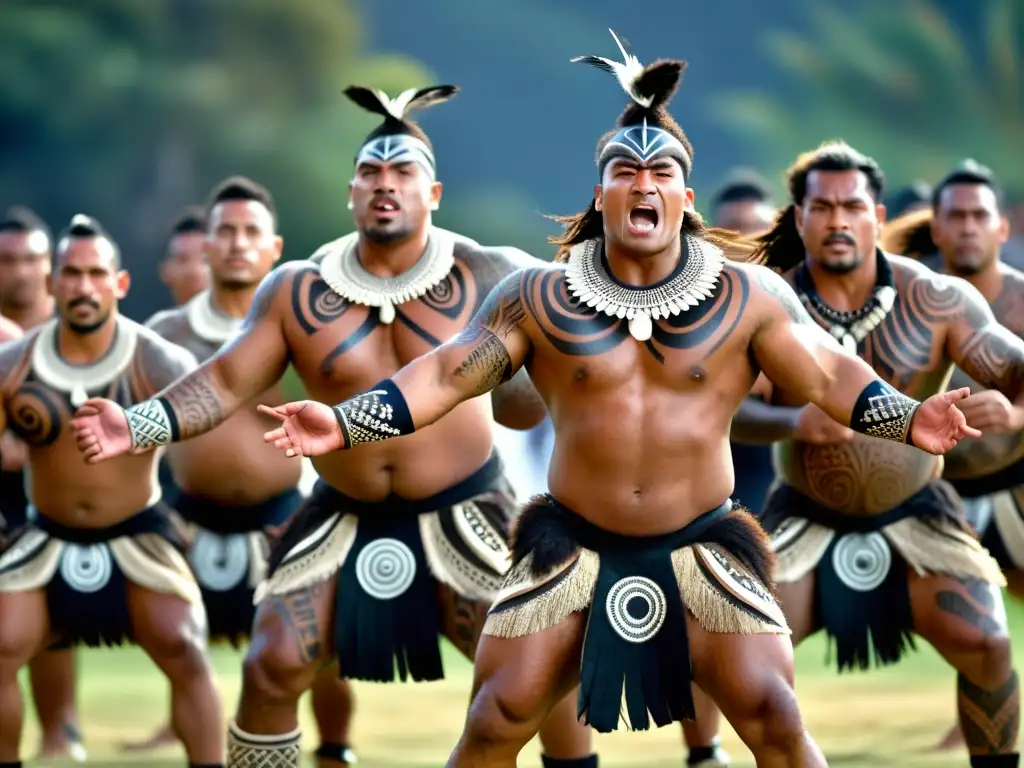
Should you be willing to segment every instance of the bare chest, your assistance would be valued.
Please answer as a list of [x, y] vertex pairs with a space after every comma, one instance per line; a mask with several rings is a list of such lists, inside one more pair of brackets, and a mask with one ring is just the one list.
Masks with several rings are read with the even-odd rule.
[[[52, 446], [65, 437], [72, 439], [70, 421], [78, 407], [72, 401], [72, 390], [59, 389], [44, 382], [33, 370], [5, 399], [9, 427], [25, 442], [36, 448], [44, 448]], [[128, 376], [122, 373], [103, 385], [84, 389], [89, 397], [102, 397], [110, 399], [125, 407], [133, 403], [132, 388]]]
[[336, 392], [340, 395], [350, 394], [393, 374], [406, 364], [436, 348], [462, 331], [471, 320], [478, 303], [478, 292], [470, 274], [455, 268], [450, 275], [419, 299], [395, 306], [395, 317], [385, 324], [378, 309], [346, 301], [317, 276], [295, 282], [292, 293], [292, 317], [286, 329], [293, 364], [307, 388], [320, 392]]

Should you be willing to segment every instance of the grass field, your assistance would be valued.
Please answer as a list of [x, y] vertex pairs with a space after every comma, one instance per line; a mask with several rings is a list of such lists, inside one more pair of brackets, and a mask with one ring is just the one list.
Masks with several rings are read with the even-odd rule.
[[[953, 720], [955, 675], [929, 647], [923, 647], [895, 668], [863, 674], [838, 675], [824, 665], [825, 647], [819, 636], [806, 643], [797, 651], [797, 687], [806, 724], [828, 756], [830, 765], [846, 768], [953, 768], [967, 765], [965, 753], [932, 754], [927, 751]], [[399, 686], [355, 684], [358, 712], [354, 727], [354, 742], [365, 767], [420, 768], [441, 766], [460, 733], [472, 668], [447, 646], [445, 661], [449, 679], [439, 683]], [[183, 752], [173, 748], [150, 756], [121, 756], [115, 748], [118, 741], [145, 737], [167, 714], [167, 687], [147, 658], [136, 648], [82, 652], [79, 701], [91, 764], [130, 768], [183, 766]], [[595, 739], [603, 766], [665, 768], [683, 765], [680, 732], [674, 727], [649, 732], [612, 734]], [[233, 712], [239, 689], [240, 654], [220, 647], [213, 651], [227, 713]], [[722, 737], [737, 766], [753, 766], [753, 759], [727, 726]], [[1024, 641], [1024, 607], [1011, 603], [1008, 607], [1014, 636]], [[35, 751], [38, 732], [30, 716], [23, 742], [27, 754]], [[315, 732], [306, 701], [302, 713], [307, 746], [313, 749]], [[524, 766], [539, 766], [539, 747], [531, 743], [519, 762]], [[70, 766], [60, 761], [30, 761], [29, 765]]]

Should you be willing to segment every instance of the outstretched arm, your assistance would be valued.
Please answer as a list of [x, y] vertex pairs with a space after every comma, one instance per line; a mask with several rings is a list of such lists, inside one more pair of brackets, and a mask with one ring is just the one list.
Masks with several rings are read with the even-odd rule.
[[753, 353], [763, 371], [776, 386], [817, 406], [835, 421], [869, 436], [911, 444], [931, 453], [944, 454], [965, 436], [978, 437], [980, 433], [966, 426], [966, 420], [953, 404], [970, 394], [966, 389], [936, 395], [923, 404], [903, 394], [880, 379], [864, 361], [848, 353], [809, 317], [791, 288], [782, 278], [765, 268], [756, 268], [756, 277], [762, 289], [760, 300], [765, 302], [763, 320], [752, 338]]
[[89, 400], [80, 408], [72, 422], [77, 434], [78, 443], [88, 462], [95, 463], [132, 450], [143, 451], [198, 436], [218, 426], [243, 404], [265, 391], [282, 377], [289, 361], [289, 353], [283, 330], [283, 318], [278, 308], [280, 288], [292, 270], [283, 266], [267, 276], [258, 288], [253, 304], [237, 337], [199, 367], [159, 391], [151, 398], [122, 411], [108, 400]]
[[280, 418], [283, 426], [266, 434], [265, 439], [292, 455], [320, 455], [331, 451], [409, 434], [435, 422], [466, 400], [485, 394], [511, 378], [524, 363], [530, 351], [530, 339], [521, 327], [526, 316], [521, 301], [521, 273], [514, 273], [500, 283], [490, 294], [470, 324], [463, 332], [438, 348], [406, 365], [391, 378], [381, 382], [370, 390], [331, 407], [309, 401], [288, 404], [273, 409], [260, 406], [262, 411]]
[[950, 324], [946, 339], [947, 354], [960, 368], [981, 385], [1004, 396], [972, 398], [967, 402], [965, 410], [971, 423], [985, 431], [1016, 432], [1024, 428], [1024, 341], [997, 321], [984, 297], [967, 281], [951, 280], [963, 295], [963, 310]]

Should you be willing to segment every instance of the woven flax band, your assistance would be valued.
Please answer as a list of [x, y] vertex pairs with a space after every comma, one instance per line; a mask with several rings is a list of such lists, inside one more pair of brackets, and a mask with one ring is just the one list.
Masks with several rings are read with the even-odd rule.
[[405, 398], [391, 379], [385, 379], [368, 391], [355, 396], [332, 407], [344, 437], [345, 449], [364, 443], [374, 442], [413, 433], [415, 429]]
[[154, 398], [132, 406], [125, 411], [133, 449], [144, 450], [167, 445], [179, 439], [179, 429], [173, 410], [164, 398]]

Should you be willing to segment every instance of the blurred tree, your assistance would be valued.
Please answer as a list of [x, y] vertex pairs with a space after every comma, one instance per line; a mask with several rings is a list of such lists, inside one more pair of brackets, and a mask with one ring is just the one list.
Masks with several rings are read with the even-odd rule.
[[971, 13], [980, 18], [976, 28], [981, 40], [974, 40], [935, 4], [924, 0], [866, 0], [852, 8], [848, 3], [807, 0], [805, 9], [813, 30], [807, 37], [776, 29], [765, 38], [774, 59], [796, 83], [799, 98], [786, 102], [765, 92], [730, 94], [716, 103], [718, 117], [761, 152], [764, 166], [785, 168], [797, 155], [830, 138], [843, 138], [879, 161], [894, 185], [920, 178], [936, 180], [958, 160], [970, 156], [995, 168], [1007, 186], [1024, 185], [1024, 166], [1019, 160], [1024, 133], [1024, 75], [1020, 66], [1024, 45], [1024, 0], [986, 0], [971, 4]]
[[6, 154], [0, 169], [0, 201], [32, 204], [58, 225], [80, 209], [102, 218], [119, 241], [138, 280], [128, 304], [149, 294], [145, 309], [152, 309], [156, 276], [147, 268], [158, 255], [166, 225], [179, 206], [201, 198], [218, 179], [235, 172], [250, 175], [268, 186], [277, 197], [289, 256], [302, 256], [349, 224], [342, 220], [354, 147], [375, 121], [340, 95], [344, 85], [361, 80], [391, 91], [429, 82], [432, 77], [416, 62], [396, 56], [359, 56], [359, 22], [343, 0], [155, 0], [146, 3], [135, 0], [4, 0], [0, 39], [0, 138]]

